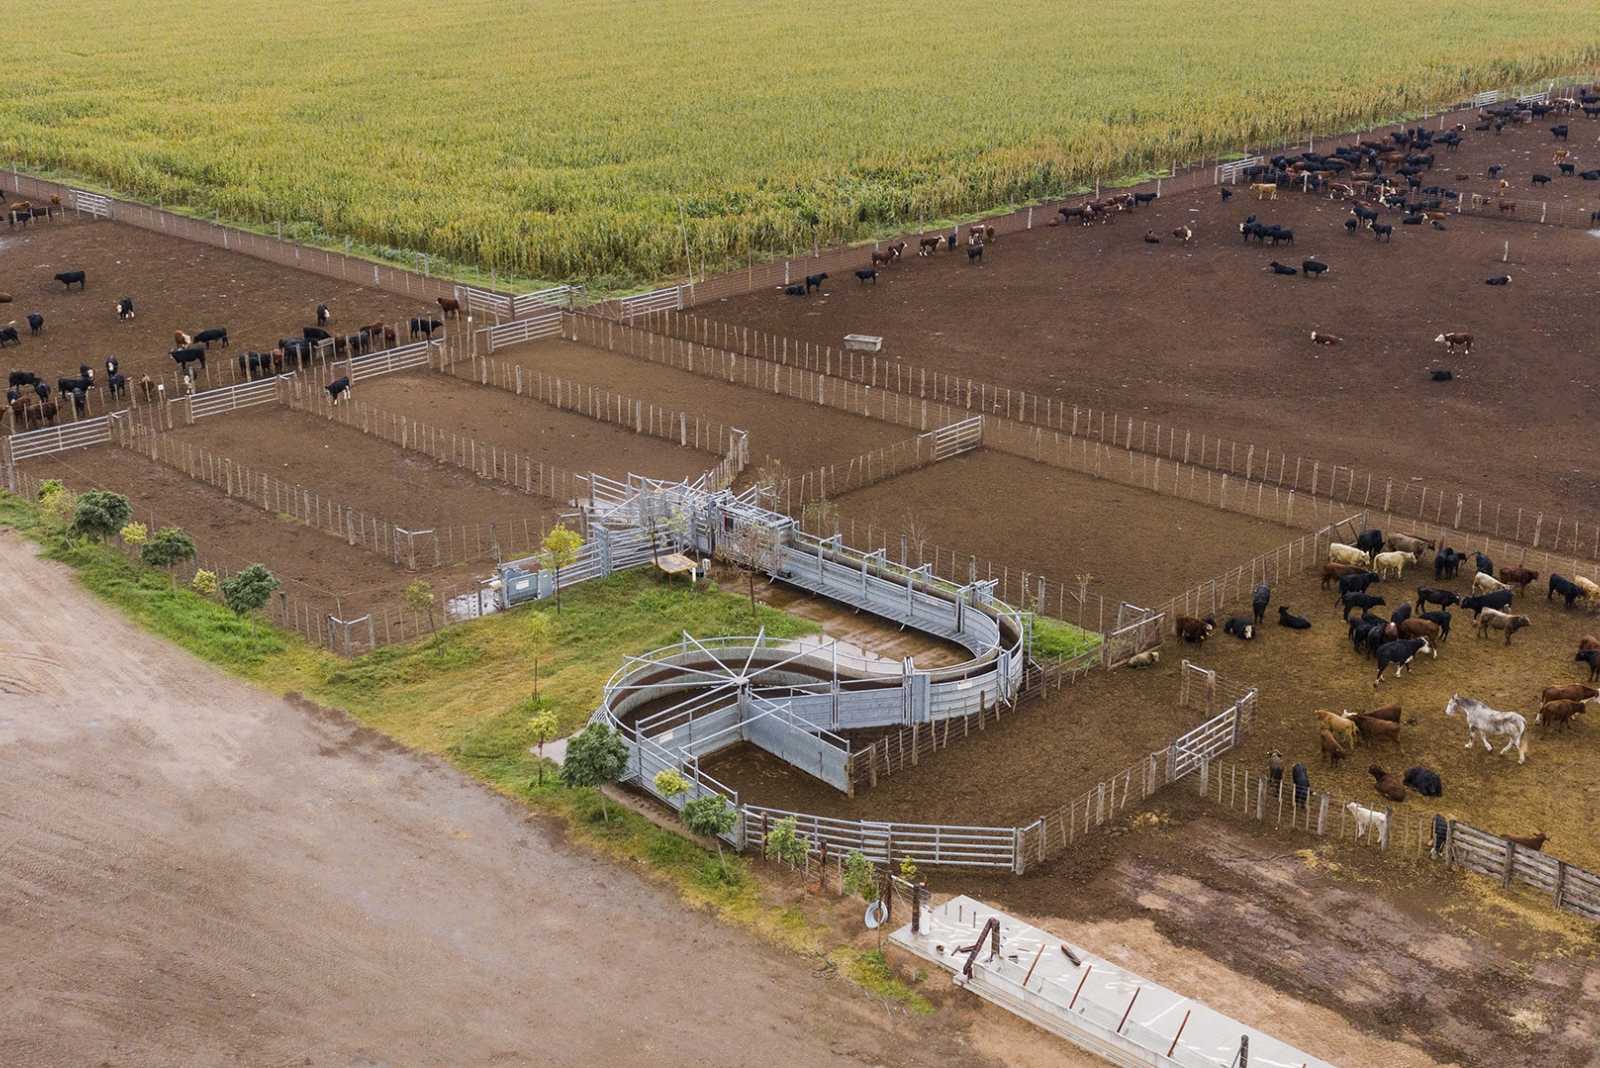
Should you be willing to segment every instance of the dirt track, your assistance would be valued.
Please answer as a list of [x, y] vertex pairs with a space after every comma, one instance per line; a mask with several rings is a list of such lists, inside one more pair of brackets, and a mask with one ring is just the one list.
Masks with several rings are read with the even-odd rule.
[[869, 1002], [672, 898], [629, 872], [565, 847], [550, 824], [337, 715], [295, 706], [233, 682], [112, 616], [12, 533], [0, 534], [0, 570], [28, 577], [35, 595], [0, 605], [0, 747], [7, 771], [0, 784], [0, 1038], [8, 1066], [560, 1064], [564, 1065], [769, 1064], [776, 1048], [792, 1063], [914, 1065], [980, 1062], [936, 1021], [910, 1029]]

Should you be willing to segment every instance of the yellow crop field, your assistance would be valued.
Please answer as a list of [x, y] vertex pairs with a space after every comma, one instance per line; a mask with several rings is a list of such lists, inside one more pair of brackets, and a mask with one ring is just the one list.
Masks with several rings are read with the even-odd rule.
[[1600, 57], [1600, 23], [1593, 0], [1459, 0], [1446, 4], [1240, 2], [1236, 0], [1110, 0], [1093, 6], [1022, 0], [1002, 4], [913, 0], [595, 0], [228, 0], [85, 0], [33, 7], [11, 26], [0, 75], [0, 159], [204, 214], [383, 255], [407, 250], [525, 280], [572, 280], [615, 289], [916, 223], [1020, 203], [1286, 134], [1351, 128], [1460, 98], [1469, 91], [1594, 70]]

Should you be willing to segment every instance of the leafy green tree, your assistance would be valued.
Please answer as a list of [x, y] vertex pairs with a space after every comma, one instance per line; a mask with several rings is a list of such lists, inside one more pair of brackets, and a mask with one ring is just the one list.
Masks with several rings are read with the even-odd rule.
[[415, 613], [425, 613], [429, 621], [431, 631], [436, 631], [433, 611], [435, 596], [431, 583], [419, 579], [409, 584], [404, 591], [404, 599], [407, 606]]
[[280, 581], [261, 564], [253, 564], [222, 582], [221, 591], [225, 603], [237, 616], [242, 617], [265, 606], [272, 592], [279, 587]]
[[64, 491], [65, 487], [59, 479], [46, 479], [41, 482], [36, 494], [37, 502], [43, 502], [53, 495]]
[[538, 769], [538, 781], [541, 786], [543, 779], [544, 763], [542, 753], [544, 744], [552, 738], [558, 729], [558, 721], [554, 712], [547, 709], [535, 710], [528, 720], [528, 727], [536, 739], [537, 754], [539, 758]]
[[130, 521], [121, 528], [119, 535], [123, 543], [137, 549], [146, 543], [148, 536], [148, 529], [145, 524], [134, 521]]
[[560, 522], [544, 535], [539, 556], [541, 566], [553, 572], [557, 611], [561, 612], [560, 579], [560, 569], [573, 565], [583, 544], [581, 536]]
[[197, 570], [190, 583], [190, 588], [202, 596], [211, 597], [216, 595], [219, 589], [219, 585], [216, 573], [202, 568]]
[[766, 857], [796, 866], [804, 864], [809, 851], [808, 845], [805, 839], [798, 834], [797, 823], [794, 817], [786, 817], [773, 823], [768, 829], [763, 848]]
[[40, 512], [46, 521], [55, 528], [64, 528], [70, 526], [77, 507], [77, 495], [58, 483], [55, 489], [48, 493], [41, 492], [39, 503]]
[[132, 518], [132, 506], [127, 497], [110, 491], [100, 490], [91, 490], [79, 496], [74, 511], [72, 528], [74, 532], [96, 541], [101, 541], [118, 533]]
[[879, 899], [879, 883], [876, 870], [869, 859], [857, 849], [848, 855], [843, 866], [843, 887], [846, 893], [858, 896], [869, 903]]
[[725, 856], [720, 836], [731, 832], [737, 823], [737, 812], [721, 794], [709, 793], [686, 802], [680, 815], [686, 827], [694, 834], [714, 839], [718, 850], [719, 866], [725, 866]]
[[[627, 746], [619, 734], [604, 723], [591, 723], [569, 740], [560, 773], [561, 780], [569, 787], [592, 787], [597, 789], [618, 779], [626, 768], [628, 757]], [[609, 815], [603, 791], [600, 795], [602, 816], [608, 823]]]
[[[157, 567], [167, 570], [170, 578], [172, 569], [182, 563], [195, 557], [196, 549], [193, 541], [182, 529], [175, 527], [163, 527], [140, 547], [140, 559], [148, 566]], [[206, 572], [196, 572], [196, 582], [201, 574], [211, 574]], [[211, 575], [211, 581], [215, 584], [215, 576]]]

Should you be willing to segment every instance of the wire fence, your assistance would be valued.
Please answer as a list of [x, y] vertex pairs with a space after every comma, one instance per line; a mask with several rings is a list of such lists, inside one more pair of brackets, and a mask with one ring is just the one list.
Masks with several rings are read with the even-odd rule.
[[150, 431], [147, 427], [131, 423], [117, 437], [118, 444], [217, 489], [229, 498], [246, 502], [279, 519], [290, 519], [370, 552], [410, 571], [429, 571], [536, 550], [548, 528], [549, 515], [507, 517], [468, 524], [404, 524], [340, 502], [302, 484], [286, 482], [211, 449]]
[[1592, 920], [1600, 920], [1600, 875], [1500, 837], [1410, 804], [1398, 811], [1393, 804], [1347, 798], [1307, 787], [1299, 788], [1285, 778], [1232, 763], [1212, 763], [1195, 779], [1198, 794], [1228, 811], [1273, 826], [1364, 845], [1395, 858], [1430, 857], [1499, 880], [1502, 886], [1524, 885], [1549, 898], [1554, 906]]

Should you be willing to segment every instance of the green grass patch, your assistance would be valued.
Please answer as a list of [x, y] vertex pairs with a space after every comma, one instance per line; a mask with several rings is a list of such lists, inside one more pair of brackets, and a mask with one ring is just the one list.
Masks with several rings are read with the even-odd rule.
[[889, 964], [881, 950], [861, 951], [847, 949], [836, 952], [832, 958], [842, 973], [854, 983], [870, 993], [895, 1003], [917, 1014], [925, 1015], [934, 1012], [932, 1004], [909, 984], [900, 978]]
[[1040, 659], [1071, 658], [1099, 647], [1101, 639], [1099, 634], [1062, 621], [1042, 616], [1035, 616], [1033, 624], [1033, 655]]

